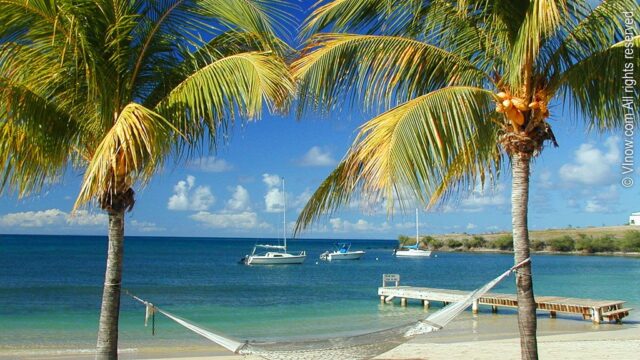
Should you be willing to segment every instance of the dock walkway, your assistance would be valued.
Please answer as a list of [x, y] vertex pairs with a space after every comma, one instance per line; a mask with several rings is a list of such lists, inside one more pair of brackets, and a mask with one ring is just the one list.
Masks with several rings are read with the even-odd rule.
[[[620, 322], [622, 318], [629, 315], [630, 308], [623, 308], [625, 301], [615, 300], [599, 300], [575, 298], [552, 296], [536, 296], [535, 299], [538, 310], [548, 311], [551, 317], [555, 317], [557, 312], [582, 315], [583, 319], [590, 319], [595, 323], [600, 323], [604, 320]], [[406, 286], [400, 286], [397, 281], [395, 286], [383, 286], [378, 288], [378, 294], [382, 303], [389, 303], [398, 297], [402, 306], [406, 306], [409, 299], [421, 300], [424, 307], [428, 308], [431, 302], [436, 301], [446, 304], [459, 301], [468, 296], [469, 292], [459, 290]], [[472, 312], [477, 314], [479, 305], [491, 305], [493, 312], [497, 312], [499, 307], [517, 308], [517, 299], [515, 294], [487, 293], [472, 304]]]

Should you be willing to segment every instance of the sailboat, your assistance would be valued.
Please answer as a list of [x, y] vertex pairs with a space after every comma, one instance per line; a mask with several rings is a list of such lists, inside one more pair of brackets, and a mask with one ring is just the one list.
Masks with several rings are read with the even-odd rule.
[[416, 207], [416, 245], [404, 246], [398, 249], [394, 250], [394, 254], [397, 256], [408, 257], [427, 257], [431, 256], [431, 251], [429, 250], [420, 249], [419, 245], [420, 241], [419, 234], [419, 227], [418, 210]]
[[287, 252], [286, 219], [286, 202], [285, 183], [283, 178], [282, 181], [282, 188], [284, 200], [283, 219], [283, 245], [256, 244], [251, 254], [244, 257], [243, 262], [247, 265], [269, 265], [292, 264], [302, 264], [307, 256], [304, 250], [296, 254]]

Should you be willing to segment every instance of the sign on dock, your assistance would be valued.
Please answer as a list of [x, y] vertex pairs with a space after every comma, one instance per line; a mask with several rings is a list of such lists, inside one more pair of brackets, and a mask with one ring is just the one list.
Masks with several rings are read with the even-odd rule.
[[396, 288], [397, 287], [399, 286], [400, 279], [400, 275], [398, 274], [383, 274], [383, 278], [382, 287], [386, 287], [386, 284], [389, 283], [394, 283]]

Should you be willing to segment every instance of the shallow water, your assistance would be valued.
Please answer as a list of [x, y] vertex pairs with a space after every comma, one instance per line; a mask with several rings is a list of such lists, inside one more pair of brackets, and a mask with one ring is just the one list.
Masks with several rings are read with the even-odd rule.
[[[363, 260], [327, 263], [318, 260], [319, 254], [332, 247], [333, 241], [297, 240], [290, 242], [290, 251], [307, 250], [308, 258], [303, 265], [275, 266], [243, 266], [236, 262], [250, 251], [256, 239], [216, 239], [127, 237], [125, 248], [124, 288], [175, 314], [208, 328], [242, 339], [312, 338], [365, 332], [405, 323], [426, 315], [420, 306], [400, 307], [380, 304], [376, 294], [383, 273], [401, 274], [401, 284], [470, 290], [483, 284], [511, 266], [513, 256], [501, 254], [440, 253], [429, 259], [397, 259], [390, 253], [396, 241], [352, 241], [354, 249], [362, 249], [367, 252]], [[95, 343], [107, 240], [103, 237], [77, 237], [0, 235], [0, 352], [27, 351], [36, 353], [84, 349], [91, 350]], [[541, 255], [534, 257], [535, 294], [625, 300], [636, 309], [640, 308], [640, 259], [617, 257]], [[120, 342], [123, 349], [204, 346], [208, 343], [166, 318], [156, 317], [156, 335], [143, 325], [144, 308], [125, 296], [122, 303]], [[497, 332], [502, 325], [491, 326], [491, 319], [514, 318], [511, 311], [496, 315], [487, 314], [477, 331], [481, 333]], [[513, 280], [508, 278], [493, 291], [514, 292]], [[467, 332], [472, 314], [466, 312], [459, 322], [461, 334]], [[570, 330], [578, 330], [592, 326], [590, 322], [571, 320]], [[438, 336], [456, 336], [455, 324], [451, 330]], [[549, 327], [560, 326], [559, 331], [567, 331], [566, 326], [551, 322]], [[631, 321], [640, 319], [636, 310]]]

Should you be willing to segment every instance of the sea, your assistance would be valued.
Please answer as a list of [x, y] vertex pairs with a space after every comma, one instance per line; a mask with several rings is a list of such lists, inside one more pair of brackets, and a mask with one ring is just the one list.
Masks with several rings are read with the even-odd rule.
[[[126, 237], [125, 242], [123, 288], [163, 309], [202, 327], [242, 340], [289, 340], [344, 336], [383, 329], [417, 320], [438, 309], [439, 304], [426, 311], [418, 302], [405, 307], [381, 304], [377, 294], [383, 274], [400, 274], [400, 285], [471, 290], [481, 286], [513, 265], [511, 254], [438, 252], [426, 259], [396, 258], [391, 253], [397, 242], [388, 240], [350, 240], [353, 249], [367, 251], [362, 260], [325, 262], [318, 259], [321, 253], [332, 248], [336, 240], [289, 240], [289, 251], [306, 250], [307, 258], [303, 265], [248, 266], [238, 263], [258, 243], [279, 244], [277, 239], [150, 237]], [[16, 358], [89, 353], [95, 346], [107, 247], [106, 236], [90, 236], [0, 235], [0, 356]], [[640, 258], [607, 256], [533, 255], [535, 294], [585, 298], [626, 300], [628, 306], [637, 309], [627, 321], [638, 324], [640, 317]], [[145, 307], [124, 294], [121, 303], [120, 348], [133, 354], [155, 348], [159, 354], [165, 349], [206, 352], [211, 343], [161, 315], [157, 315], [154, 326], [144, 326]], [[490, 309], [481, 307], [481, 313], [474, 322], [498, 318], [515, 323], [514, 311], [501, 311], [499, 315], [491, 314]], [[560, 321], [591, 328], [591, 322], [559, 314]], [[496, 287], [495, 292], [514, 292], [514, 281], [511, 276]], [[461, 317], [471, 319], [469, 311]]]

